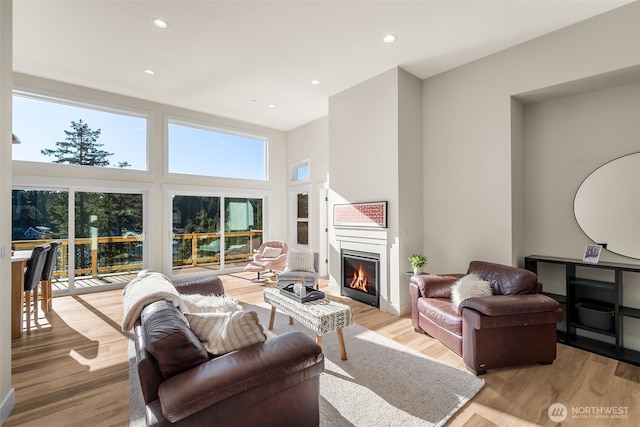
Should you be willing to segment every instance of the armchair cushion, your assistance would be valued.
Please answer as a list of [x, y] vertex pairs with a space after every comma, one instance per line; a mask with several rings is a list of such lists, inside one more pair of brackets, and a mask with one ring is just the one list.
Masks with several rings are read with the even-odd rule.
[[462, 277], [452, 285], [451, 296], [451, 301], [456, 308], [458, 308], [461, 302], [466, 299], [474, 297], [492, 296], [492, 289], [490, 284], [475, 274], [471, 273]]
[[265, 247], [265, 248], [262, 254], [262, 258], [276, 258], [282, 254], [282, 248], [276, 247]]
[[469, 265], [467, 274], [474, 273], [490, 283], [491, 283], [494, 295], [516, 295], [536, 293], [541, 293], [542, 284], [538, 283], [536, 274], [527, 270], [515, 267], [481, 261], [472, 261]]
[[289, 249], [288, 255], [286, 263], [285, 272], [294, 271], [298, 271], [315, 272], [314, 265], [314, 253], [310, 250], [303, 250]]
[[236, 312], [218, 313], [185, 313], [192, 329], [201, 341], [208, 352], [214, 355], [220, 355], [249, 346], [249, 345], [266, 341], [266, 335], [263, 327], [259, 322], [256, 311], [234, 311]]
[[463, 275], [415, 275], [411, 277], [411, 282], [417, 285], [421, 298], [442, 298], [451, 299], [451, 286]]
[[558, 302], [547, 296], [542, 294], [529, 294], [527, 295], [496, 295], [488, 297], [470, 298], [461, 302], [459, 306], [459, 310], [466, 308], [472, 309], [481, 313], [487, 316], [508, 316], [522, 314], [549, 312], [556, 312], [560, 307]]

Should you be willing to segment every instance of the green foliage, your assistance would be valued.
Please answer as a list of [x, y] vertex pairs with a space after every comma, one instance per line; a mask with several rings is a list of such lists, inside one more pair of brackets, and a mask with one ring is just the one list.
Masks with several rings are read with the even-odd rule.
[[421, 254], [414, 254], [409, 257], [409, 258], [412, 268], [418, 268], [422, 267], [427, 263], [428, 259], [427, 257]]
[[104, 144], [96, 143], [101, 133], [101, 129], [93, 130], [85, 123], [81, 119], [77, 122], [71, 121], [71, 131], [64, 130], [66, 137], [64, 141], [56, 141], [56, 149], [44, 149], [40, 151], [44, 155], [57, 157], [54, 163], [63, 163], [94, 166], [108, 166], [109, 164], [107, 157], [114, 154], [100, 149]]

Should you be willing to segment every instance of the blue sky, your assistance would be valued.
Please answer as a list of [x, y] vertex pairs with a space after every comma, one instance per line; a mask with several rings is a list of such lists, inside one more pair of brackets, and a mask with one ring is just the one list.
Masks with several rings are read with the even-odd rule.
[[[132, 165], [126, 169], [147, 170], [146, 159], [147, 122], [145, 118], [122, 114], [118, 114], [22, 96], [13, 95], [13, 133], [19, 137], [22, 143], [12, 145], [14, 160], [21, 160], [51, 163], [56, 157], [42, 155], [40, 150], [48, 148], [55, 149], [57, 141], [64, 141], [66, 137], [65, 130], [71, 130], [71, 121], [77, 121], [81, 119], [93, 130], [101, 129], [101, 134], [97, 142], [103, 144], [102, 149], [114, 155], [108, 157], [111, 167], [117, 167], [118, 163], [125, 161]], [[239, 136], [175, 124], [169, 124], [169, 171], [173, 173], [266, 180], [266, 145], [264, 140]]]

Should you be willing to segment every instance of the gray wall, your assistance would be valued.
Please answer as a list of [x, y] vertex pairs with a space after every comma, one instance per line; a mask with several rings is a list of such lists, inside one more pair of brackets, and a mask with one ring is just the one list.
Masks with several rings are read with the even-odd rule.
[[[524, 155], [526, 160], [525, 173], [525, 204], [526, 220], [524, 245], [526, 254], [538, 254], [581, 259], [587, 244], [592, 242], [582, 231], [576, 222], [573, 210], [573, 201], [577, 190], [584, 179], [599, 166], [621, 156], [640, 151], [640, 83], [631, 83], [530, 104], [524, 106]], [[539, 278], [547, 292], [565, 294], [564, 269], [546, 264], [539, 264]], [[625, 273], [623, 277], [623, 305], [640, 308], [640, 274]], [[640, 351], [640, 320], [624, 317], [624, 345]], [[578, 274], [583, 277], [614, 282], [613, 273], [587, 269], [579, 269]], [[603, 250], [600, 257], [600, 261], [607, 261], [639, 264], [640, 260], [628, 258]], [[633, 197], [638, 191], [638, 182], [619, 182], [619, 186], [627, 186], [629, 196]]]
[[[522, 118], [514, 117], [522, 113], [522, 108], [512, 104], [512, 96], [622, 69], [640, 64], [640, 3], [636, 2], [620, 8], [423, 81], [424, 205], [425, 250], [430, 258], [430, 271], [465, 271], [471, 259], [483, 259], [496, 262], [522, 265], [522, 256], [526, 254], [520, 229], [531, 216], [522, 209], [524, 199], [520, 193], [524, 180], [523, 165], [530, 166], [518, 137], [518, 127], [523, 126]], [[554, 192], [553, 187], [539, 190]]]

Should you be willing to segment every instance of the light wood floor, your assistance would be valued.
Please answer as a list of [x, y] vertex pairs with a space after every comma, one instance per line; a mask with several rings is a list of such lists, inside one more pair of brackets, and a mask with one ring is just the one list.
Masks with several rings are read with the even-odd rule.
[[[52, 312], [41, 319], [30, 335], [12, 342], [13, 370], [13, 385], [16, 390], [16, 405], [5, 426], [128, 426], [128, 378], [127, 335], [121, 332], [120, 325], [123, 313], [120, 289], [98, 293], [54, 298]], [[564, 403], [570, 416], [561, 424], [569, 426], [640, 426], [640, 368], [559, 344], [558, 358], [552, 365], [544, 366], [539, 365], [493, 370], [481, 377], [487, 382], [482, 391], [450, 422], [451, 427], [557, 425], [548, 418], [547, 409], [554, 402]], [[414, 332], [409, 317], [397, 317], [348, 299], [332, 296], [347, 303], [353, 308], [355, 322], [435, 359], [464, 370], [461, 359], [434, 339]], [[264, 285], [250, 283], [255, 274], [239, 273], [222, 277], [227, 294], [246, 304], [262, 303], [262, 292]], [[592, 414], [597, 410], [607, 410], [612, 407], [627, 409], [626, 418], [608, 419]], [[572, 410], [581, 411], [581, 418], [571, 415]], [[326, 282], [321, 282], [321, 289], [327, 291]], [[586, 418], [586, 411], [592, 411], [591, 418]]]

